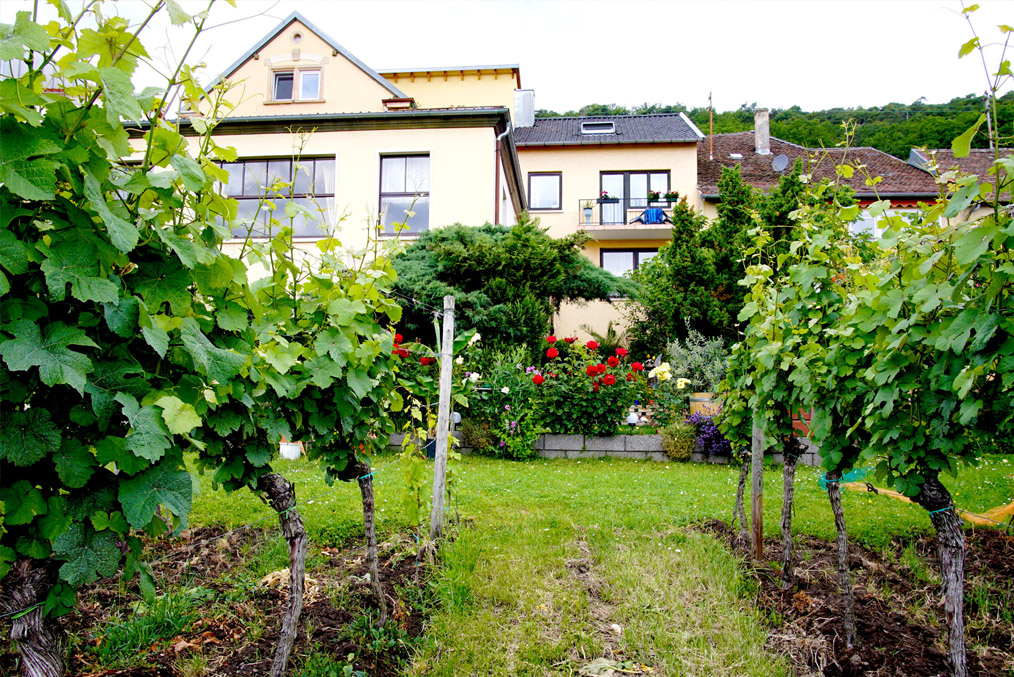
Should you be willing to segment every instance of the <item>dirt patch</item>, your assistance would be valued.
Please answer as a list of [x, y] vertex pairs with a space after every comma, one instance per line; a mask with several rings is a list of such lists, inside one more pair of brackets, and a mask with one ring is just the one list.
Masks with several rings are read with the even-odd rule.
[[[768, 642], [777, 650], [787, 654], [797, 675], [857, 676], [862, 675], [925, 677], [950, 674], [945, 654], [946, 633], [935, 538], [927, 536], [914, 541], [896, 544], [893, 552], [880, 553], [849, 542], [849, 565], [853, 582], [859, 647], [847, 649], [842, 618], [843, 604], [838, 585], [836, 545], [810, 537], [795, 537], [797, 585], [786, 590], [781, 587], [780, 568], [743, 561], [759, 585], [758, 602], [774, 625]], [[998, 530], [980, 529], [966, 532], [966, 634], [968, 640], [968, 671], [970, 675], [1014, 675], [1010, 607], [1004, 609], [1014, 575], [1014, 538]], [[734, 549], [734, 532], [723, 521], [713, 520], [698, 527], [720, 538]], [[780, 562], [781, 540], [773, 537], [764, 541], [764, 562]]]
[[590, 661], [584, 659], [575, 652], [568, 658], [578, 665], [577, 674], [592, 677], [618, 677], [622, 675], [646, 675], [651, 673], [641, 672], [641, 664], [627, 656], [620, 644], [623, 629], [613, 618], [613, 607], [601, 595], [606, 584], [597, 572], [595, 562], [587, 542], [579, 538], [574, 544], [579, 556], [569, 559], [566, 563], [567, 570], [580, 584], [588, 598], [588, 611], [592, 625], [602, 641], [603, 647], [602, 656]]
[[[175, 538], [146, 544], [146, 555], [153, 560], [166, 557], [154, 567], [161, 584], [159, 593], [201, 595], [190, 606], [193, 619], [182, 632], [162, 635], [126, 655], [118, 654], [115, 665], [98, 655], [97, 647], [109, 638], [111, 628], [136, 617], [137, 592], [113, 579], [80, 590], [78, 607], [60, 621], [73, 641], [67, 674], [85, 677], [175, 677], [185, 673], [245, 677], [268, 673], [287, 591], [263, 586], [250, 569], [263, 545], [281, 537], [276, 532], [247, 530], [230, 534], [216, 528], [202, 528]], [[379, 574], [391, 619], [382, 629], [374, 626], [378, 606], [369, 580], [364, 547], [313, 549], [307, 576], [316, 582], [308, 587], [289, 668], [294, 673], [307, 661], [338, 661], [374, 677], [401, 675], [424, 629], [428, 608], [428, 568], [424, 561], [417, 566], [411, 539], [397, 535], [381, 545]], [[20, 674], [13, 644], [0, 642], [0, 674]], [[0, 631], [6, 636], [8, 628], [0, 622]], [[178, 552], [186, 545], [195, 546], [185, 552]]]

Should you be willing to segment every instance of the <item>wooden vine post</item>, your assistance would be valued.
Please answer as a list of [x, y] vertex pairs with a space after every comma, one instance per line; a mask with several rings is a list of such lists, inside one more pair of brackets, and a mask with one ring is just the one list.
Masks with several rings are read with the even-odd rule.
[[765, 446], [764, 435], [756, 409], [754, 413], [752, 432], [752, 485], [751, 520], [753, 555], [754, 559], [760, 561], [763, 557], [763, 458]]
[[440, 365], [438, 410], [433, 491], [430, 536], [431, 540], [435, 541], [442, 537], [445, 496], [446, 492], [446, 475], [449, 431], [450, 427], [450, 408], [453, 364], [454, 320], [454, 297], [449, 295], [444, 297], [444, 313], [439, 356]]

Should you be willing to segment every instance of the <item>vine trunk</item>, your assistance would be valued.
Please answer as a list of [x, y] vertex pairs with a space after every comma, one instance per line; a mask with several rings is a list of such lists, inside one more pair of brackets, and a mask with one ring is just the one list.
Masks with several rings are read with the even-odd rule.
[[356, 462], [356, 471], [359, 476], [358, 480], [363, 502], [364, 530], [367, 546], [367, 561], [372, 587], [378, 603], [379, 615], [378, 625], [382, 626], [386, 623], [388, 615], [386, 601], [379, 577], [379, 570], [377, 544], [375, 526], [375, 507], [372, 476], [369, 465], [363, 462]]
[[941, 575], [946, 619], [948, 624], [948, 657], [954, 677], [964, 677], [967, 673], [963, 617], [964, 551], [965, 541], [959, 516], [953, 508], [952, 498], [948, 490], [940, 481], [938, 473], [933, 473], [925, 481], [914, 500], [930, 512], [930, 518], [937, 532]]
[[854, 607], [854, 598], [848, 566], [848, 552], [846, 524], [841, 501], [840, 482], [843, 473], [839, 470], [826, 473], [827, 491], [834, 518], [837, 534], [839, 579], [844, 601], [844, 622], [847, 647], [851, 649], [857, 642], [857, 634]]
[[[56, 620], [44, 615], [42, 606], [55, 580], [55, 567], [33, 559], [20, 559], [12, 565], [4, 584], [5, 593], [0, 600], [0, 611], [16, 614], [11, 621], [10, 639], [15, 642], [22, 662], [22, 674], [28, 677], [58, 677], [65, 672], [66, 635]], [[30, 608], [27, 612], [20, 615], [15, 613]]]
[[783, 501], [781, 518], [782, 536], [782, 584], [785, 589], [794, 585], [794, 552], [791, 528], [792, 524], [794, 493], [794, 480], [798, 459], [803, 451], [803, 445], [799, 438], [793, 435], [789, 435], [783, 439], [783, 455], [784, 459], [783, 478]]
[[277, 513], [284, 538], [288, 541], [290, 550], [289, 583], [289, 593], [277, 644], [270, 671], [271, 677], [281, 677], [285, 672], [298, 629], [298, 621], [302, 610], [306, 559], [308, 543], [307, 535], [300, 515], [296, 507], [296, 498], [294, 485], [280, 474], [268, 473], [259, 478], [258, 488], [264, 494], [265, 499]]

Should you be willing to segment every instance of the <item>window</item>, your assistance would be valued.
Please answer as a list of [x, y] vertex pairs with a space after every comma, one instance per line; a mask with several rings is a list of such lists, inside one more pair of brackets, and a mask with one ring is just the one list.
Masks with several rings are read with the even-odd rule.
[[[628, 171], [626, 172], [602, 172], [600, 176], [600, 191], [605, 191], [611, 198], [620, 198], [618, 203], [601, 204], [601, 224], [623, 224], [627, 222], [626, 209], [643, 209], [649, 207], [648, 196], [649, 189], [663, 195], [670, 190], [670, 171]], [[667, 207], [667, 202], [652, 202], [650, 206]]]
[[582, 123], [581, 134], [611, 134], [615, 133], [614, 122], [610, 121], [606, 122], [586, 122]]
[[[408, 227], [401, 232], [410, 233], [419, 233], [427, 230], [429, 223], [430, 157], [426, 155], [381, 156], [380, 199], [380, 208], [382, 231], [393, 233], [393, 224], [405, 222]], [[405, 212], [414, 211], [414, 216], [409, 217]]]
[[600, 255], [601, 267], [614, 275], [621, 276], [634, 270], [645, 262], [656, 256], [658, 252], [657, 248], [650, 249], [600, 249]]
[[[272, 216], [280, 223], [274, 229], [290, 225], [290, 221], [284, 214], [284, 204], [289, 200], [308, 209], [311, 215], [297, 215], [291, 222], [296, 237], [320, 237], [326, 225], [334, 225], [335, 158], [302, 158], [294, 162], [289, 159], [242, 160], [221, 165], [230, 175], [224, 189], [226, 196], [237, 199], [239, 205], [237, 218], [246, 225], [234, 228], [233, 237], [246, 237], [248, 230], [256, 237], [266, 237]], [[264, 202], [267, 198], [275, 203], [274, 211]], [[275, 192], [270, 188], [277, 183], [292, 184], [278, 187]]]
[[529, 206], [531, 210], [557, 210], [562, 208], [562, 173], [530, 173], [528, 178], [529, 182]]
[[320, 99], [320, 90], [321, 74], [320, 70], [297, 70], [276, 71], [274, 74], [272, 96], [272, 101], [315, 101]]

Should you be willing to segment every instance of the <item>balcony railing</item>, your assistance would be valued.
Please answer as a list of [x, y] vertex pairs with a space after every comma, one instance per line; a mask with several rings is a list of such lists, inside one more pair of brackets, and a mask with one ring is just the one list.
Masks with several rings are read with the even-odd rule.
[[645, 225], [663, 228], [669, 225], [673, 206], [676, 201], [663, 198], [652, 200], [645, 198], [598, 198], [580, 200], [578, 205], [579, 225], [583, 227], [596, 226], [631, 226]]

